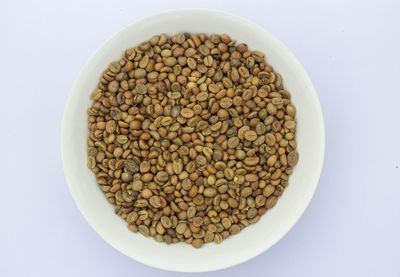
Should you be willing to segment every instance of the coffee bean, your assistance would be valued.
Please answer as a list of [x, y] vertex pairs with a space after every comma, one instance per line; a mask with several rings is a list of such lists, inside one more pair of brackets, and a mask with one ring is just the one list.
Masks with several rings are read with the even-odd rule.
[[257, 138], [257, 133], [253, 131], [250, 130], [248, 131], [244, 134], [245, 139], [249, 141], [255, 141]]
[[184, 223], [179, 223], [175, 229], [178, 234], [183, 234], [186, 230], [187, 229], [187, 225]]
[[209, 197], [213, 197], [217, 194], [217, 190], [214, 188], [208, 187], [210, 188], [205, 188], [203, 194], [205, 195], [203, 196]]

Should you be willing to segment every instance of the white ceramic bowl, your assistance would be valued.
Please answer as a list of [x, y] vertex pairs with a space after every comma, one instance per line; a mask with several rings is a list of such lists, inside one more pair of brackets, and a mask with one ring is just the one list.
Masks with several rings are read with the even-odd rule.
[[[256, 256], [269, 248], [283, 237], [299, 219], [308, 205], [315, 191], [323, 164], [324, 148], [324, 128], [320, 104], [312, 84], [303, 67], [289, 49], [270, 33], [254, 23], [230, 14], [207, 10], [175, 10], [151, 16], [129, 25], [106, 41], [87, 61], [74, 84], [65, 108], [62, 126], [62, 159], [66, 180], [76, 204], [85, 218], [96, 232], [113, 247], [129, 257], [147, 265], [166, 270], [185, 272], [201, 272], [221, 269], [242, 263]], [[174, 34], [182, 31], [213, 33], [226, 33], [239, 42], [246, 42], [251, 49], [265, 51], [267, 60], [283, 77], [284, 85], [291, 93], [293, 101], [297, 108], [298, 124], [297, 137], [300, 159], [289, 181], [289, 185], [275, 207], [266, 213], [257, 224], [249, 226], [237, 235], [229, 238], [219, 245], [213, 243], [204, 245], [200, 250], [183, 243], [172, 245], [163, 244], [129, 231], [126, 223], [113, 212], [113, 208], [107, 201], [96, 183], [93, 173], [86, 168], [87, 109], [91, 103], [89, 95], [98, 83], [100, 75], [110, 62], [120, 58], [124, 50], [149, 39], [152, 35], [163, 33]]]

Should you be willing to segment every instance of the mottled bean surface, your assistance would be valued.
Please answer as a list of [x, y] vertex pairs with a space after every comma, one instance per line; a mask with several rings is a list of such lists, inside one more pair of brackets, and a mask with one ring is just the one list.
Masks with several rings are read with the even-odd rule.
[[289, 92], [284, 89], [282, 77], [268, 64], [264, 53], [250, 50], [245, 43], [237, 43], [226, 34], [216, 35], [180, 33], [172, 36], [164, 34], [157, 35], [133, 48], [126, 50], [120, 60], [111, 63], [101, 76], [98, 86], [91, 94], [92, 104], [88, 109], [88, 167], [94, 172], [98, 184], [109, 202], [114, 205], [116, 214], [127, 221], [129, 230], [165, 243], [185, 242], [197, 248], [208, 242], [220, 243], [229, 236], [237, 234], [248, 225], [256, 223], [265, 212], [273, 207], [287, 186], [289, 177], [299, 159], [296, 149], [296, 109], [291, 100]]

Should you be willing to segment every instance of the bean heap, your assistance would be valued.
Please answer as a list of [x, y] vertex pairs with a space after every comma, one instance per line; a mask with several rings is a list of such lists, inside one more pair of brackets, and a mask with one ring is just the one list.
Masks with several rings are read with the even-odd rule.
[[296, 108], [291, 102], [290, 93], [283, 88], [281, 75], [265, 62], [265, 55], [259, 51], [250, 51], [245, 43], [238, 44], [226, 34], [215, 35], [179, 33], [170, 37], [165, 34], [158, 35], [134, 48], [126, 50], [121, 60], [111, 63], [101, 77], [97, 88], [91, 94], [92, 104], [88, 111], [88, 166], [95, 174], [97, 182], [109, 202], [115, 206], [115, 212], [126, 221], [130, 230], [166, 243], [186, 242], [197, 248], [208, 242], [219, 243], [227, 237], [238, 233], [248, 225], [256, 223], [265, 212], [273, 207], [288, 184], [288, 178], [298, 160], [295, 137], [296, 124], [295, 120]]

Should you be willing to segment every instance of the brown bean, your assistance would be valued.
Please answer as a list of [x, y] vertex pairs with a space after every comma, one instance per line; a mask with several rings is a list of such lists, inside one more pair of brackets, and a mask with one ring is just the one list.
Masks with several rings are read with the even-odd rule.
[[255, 141], [257, 139], [257, 135], [256, 132], [255, 132], [251, 130], [250, 130], [245, 133], [244, 134], [244, 138], [249, 141]]
[[190, 118], [194, 116], [194, 114], [193, 110], [192, 110], [188, 108], [183, 108], [181, 111], [181, 115], [185, 118]]
[[271, 185], [267, 185], [263, 190], [263, 195], [266, 197], [268, 197], [274, 193], [275, 189], [275, 187]]
[[207, 188], [205, 188], [203, 192], [204, 196], [209, 197], [213, 197], [217, 194], [217, 190], [215, 188], [209, 187]]
[[295, 151], [290, 151], [292, 152], [288, 153], [287, 158], [288, 165], [292, 167], [296, 165], [298, 161], [298, 153]]
[[277, 201], [277, 197], [275, 196], [271, 196], [267, 198], [265, 206], [268, 210], [269, 209], [275, 206], [275, 205]]
[[258, 158], [260, 157], [254, 156], [252, 157], [247, 157], [244, 159], [244, 163], [249, 166], [254, 166], [258, 164], [260, 159]]

